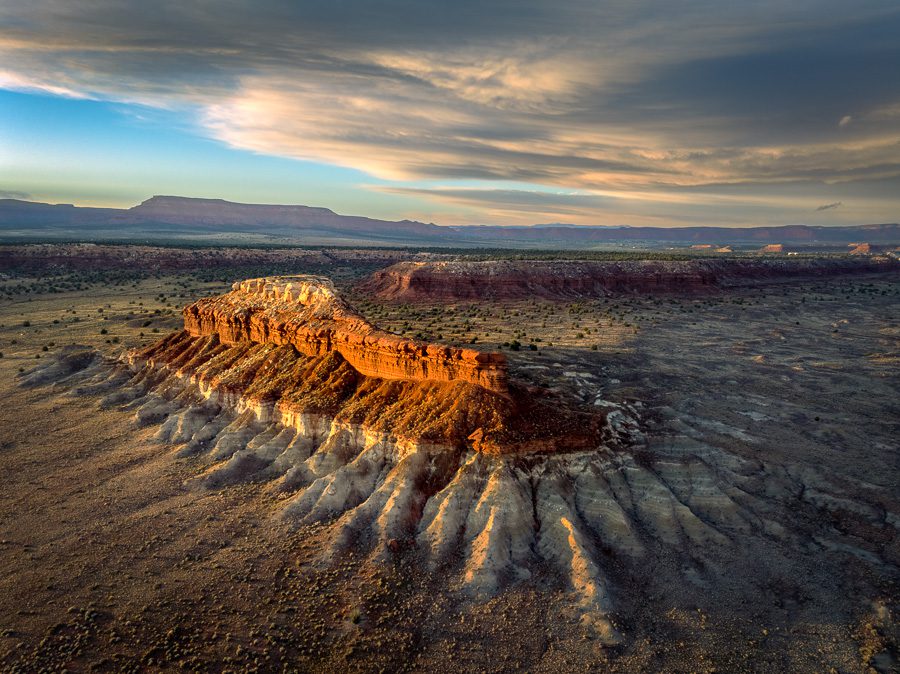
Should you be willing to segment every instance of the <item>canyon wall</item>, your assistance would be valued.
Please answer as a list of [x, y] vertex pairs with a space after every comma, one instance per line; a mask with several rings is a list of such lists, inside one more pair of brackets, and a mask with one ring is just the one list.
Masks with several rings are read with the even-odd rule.
[[308, 276], [255, 279], [235, 283], [231, 292], [219, 297], [202, 299], [184, 308], [184, 329], [193, 336], [217, 335], [223, 344], [235, 344], [243, 342], [289, 344], [306, 356], [320, 356], [337, 351], [354, 369], [367, 376], [388, 379], [447, 382], [463, 381], [500, 393], [507, 392], [507, 370], [505, 357], [498, 353], [488, 353], [414, 341], [376, 328], [358, 314], [337, 295], [331, 282], [324, 278]]

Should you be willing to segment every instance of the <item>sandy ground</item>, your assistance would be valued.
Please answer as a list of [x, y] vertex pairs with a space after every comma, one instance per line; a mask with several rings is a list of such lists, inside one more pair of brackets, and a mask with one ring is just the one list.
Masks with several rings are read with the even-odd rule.
[[[312, 561], [329, 539], [330, 525], [292, 529], [273, 516], [278, 504], [264, 485], [231, 486], [217, 491], [195, 491], [184, 484], [202, 468], [202, 459], [176, 459], [172, 451], [149, 440], [154, 428], [135, 430], [126, 411], [98, 409], [95, 400], [16, 386], [15, 375], [68, 343], [90, 344], [109, 354], [156, 338], [178, 325], [177, 306], [189, 297], [221, 290], [214, 282], [201, 287], [185, 277], [163, 277], [115, 287], [100, 284], [79, 292], [17, 294], [0, 305], [0, 461], [0, 668], [6, 671], [434, 671], [810, 671], [889, 671], [897, 667], [900, 486], [900, 284], [871, 279], [743, 291], [709, 298], [655, 300], [636, 298], [578, 305], [482, 307], [483, 343], [500, 345], [518, 333], [540, 348], [510, 353], [515, 371], [590, 401], [595, 396], [640, 402], [648, 441], [639, 459], [659, 472], [666, 461], [713, 466], [728, 484], [727, 465], [759, 465], [751, 483], [733, 484], [742, 516], [775, 522], [784, 531], [745, 539], [733, 531], [722, 549], [698, 551], [661, 542], [640, 567], [611, 555], [606, 564], [623, 645], [605, 649], [578, 622], [553, 578], [539, 578], [487, 600], [463, 599], [422, 569], [414, 550], [385, 566], [354, 555], [329, 568]], [[433, 327], [393, 306], [365, 308], [387, 326], [467, 335], [468, 325], [436, 309]]]

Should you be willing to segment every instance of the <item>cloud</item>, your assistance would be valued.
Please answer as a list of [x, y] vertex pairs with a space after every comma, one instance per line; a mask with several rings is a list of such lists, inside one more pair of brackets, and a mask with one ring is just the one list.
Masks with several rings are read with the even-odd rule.
[[466, 188], [416, 188], [381, 186], [374, 189], [384, 192], [412, 196], [426, 197], [443, 202], [522, 212], [531, 215], [537, 212], [581, 217], [587, 212], [596, 213], [609, 208], [618, 199], [609, 196], [596, 194], [551, 192], [516, 189]]
[[709, 223], [743, 225], [764, 221], [778, 223], [783, 212], [806, 207], [807, 199], [783, 189], [777, 196], [742, 193], [732, 185], [670, 190], [619, 192], [612, 194], [519, 189], [456, 187], [404, 187], [379, 185], [370, 188], [386, 193], [427, 198], [432, 201], [463, 208], [475, 215], [465, 218], [465, 222], [479, 224], [502, 221], [508, 224], [533, 224], [537, 222], [560, 222], [583, 225], [617, 225], [624, 224], [659, 226], [668, 223], [692, 224]]
[[0, 198], [5, 199], [28, 200], [32, 200], [32, 195], [26, 192], [13, 190], [8, 190], [0, 189]]
[[[785, 218], [808, 212], [823, 186], [856, 184], [882, 198], [900, 193], [900, 71], [890, 66], [900, 60], [900, 12], [894, 3], [871, 0], [849, 6], [835, 0], [735, 3], [694, 0], [674, 9], [665, 1], [499, 0], [494, 2], [402, 0], [291, 3], [249, 0], [140, 3], [108, 0], [33, 0], [1, 5], [0, 87], [164, 107], [192, 114], [201, 132], [242, 150], [353, 167], [395, 184], [422, 181], [513, 181], [563, 191], [603, 194], [599, 200], [540, 198], [542, 207], [586, 217], [622, 203], [693, 204], [695, 214], [705, 217], [710, 202], [742, 219], [745, 207], [777, 202]], [[417, 196], [442, 202], [465, 197], [470, 207], [500, 209], [501, 190], [489, 205], [475, 195], [427, 189]], [[785, 201], [776, 187], [787, 183], [806, 191]], [[726, 184], [746, 193], [721, 201]], [[846, 100], [853, 100], [854, 115], [846, 115]]]
[[836, 209], [842, 206], [843, 204], [841, 201], [825, 204], [819, 206], [814, 210], [819, 211], [823, 211]]
[[80, 92], [68, 87], [38, 78], [31, 77], [11, 72], [0, 71], [0, 89], [4, 89], [13, 91], [32, 92], [40, 92], [68, 98], [89, 98], [87, 94]]

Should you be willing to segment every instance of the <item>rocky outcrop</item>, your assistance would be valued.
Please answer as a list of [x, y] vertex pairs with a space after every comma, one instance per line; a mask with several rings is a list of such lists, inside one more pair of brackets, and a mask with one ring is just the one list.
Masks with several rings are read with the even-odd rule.
[[250, 410], [258, 419], [295, 427], [310, 415], [359, 426], [367, 432], [389, 433], [406, 441], [437, 443], [454, 452], [469, 450], [489, 454], [523, 454], [580, 451], [601, 445], [604, 414], [572, 407], [553, 393], [509, 381], [504, 356], [413, 341], [381, 330], [366, 321], [339, 297], [329, 280], [312, 276], [262, 278], [235, 283], [230, 293], [197, 301], [184, 309], [185, 329], [126, 356], [130, 370], [161, 372], [181, 384], [198, 388], [204, 399], [240, 413]]
[[532, 298], [563, 299], [581, 297], [596, 297], [619, 293], [688, 293], [709, 292], [725, 287], [848, 274], [899, 273], [900, 265], [888, 257], [861, 259], [842, 256], [833, 258], [797, 259], [706, 259], [675, 261], [640, 260], [636, 261], [574, 261], [552, 260], [401, 262], [374, 273], [359, 286], [360, 291], [387, 300], [413, 302]]
[[471, 450], [488, 454], [520, 454], [577, 451], [598, 447], [603, 441], [604, 414], [567, 409], [563, 401], [545, 391], [538, 391], [512, 383], [503, 394], [463, 380], [446, 381], [369, 377], [360, 372], [335, 349], [308, 357], [288, 342], [242, 340], [225, 344], [217, 334], [194, 336], [184, 330], [127, 356], [130, 370], [162, 373], [180, 386], [196, 387], [204, 400], [240, 413], [249, 411], [259, 420], [296, 428], [304, 425], [311, 416], [337, 423], [353, 424], [368, 432], [387, 433], [404, 441], [438, 443], [451, 452]]
[[232, 292], [220, 297], [203, 299], [184, 308], [185, 330], [193, 336], [217, 335], [223, 344], [246, 342], [292, 345], [301, 354], [315, 357], [337, 352], [358, 372], [371, 377], [417, 381], [466, 382], [500, 393], [507, 391], [507, 372], [505, 356], [498, 353], [488, 353], [414, 341], [381, 330], [370, 324], [338, 297], [330, 281], [320, 277], [301, 276], [256, 279], [235, 283]]

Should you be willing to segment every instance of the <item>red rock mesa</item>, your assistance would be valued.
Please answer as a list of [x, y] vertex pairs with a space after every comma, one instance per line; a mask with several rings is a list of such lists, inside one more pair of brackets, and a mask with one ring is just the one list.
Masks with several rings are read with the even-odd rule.
[[489, 454], [546, 453], [592, 449], [600, 445], [605, 421], [603, 413], [572, 408], [554, 394], [508, 380], [505, 356], [414, 341], [383, 331], [366, 321], [338, 296], [329, 280], [312, 276], [258, 278], [234, 284], [232, 292], [195, 302], [184, 309], [185, 330], [129, 355], [131, 367], [163, 373], [199, 390], [208, 399], [239, 412], [251, 409], [257, 418], [293, 427], [304, 424], [304, 415], [316, 415], [412, 441], [434, 442], [456, 450], [471, 448]]

